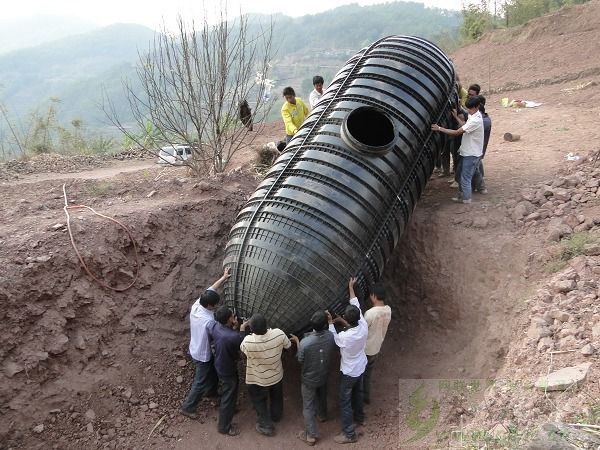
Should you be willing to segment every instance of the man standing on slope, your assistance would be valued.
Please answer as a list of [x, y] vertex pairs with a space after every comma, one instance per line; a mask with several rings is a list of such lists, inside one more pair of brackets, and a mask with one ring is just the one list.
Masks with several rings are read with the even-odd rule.
[[281, 109], [281, 114], [285, 127], [286, 136], [285, 140], [286, 144], [289, 143], [293, 136], [298, 130], [309, 113], [308, 107], [305, 104], [300, 98], [295, 96], [295, 90], [291, 87], [287, 87], [283, 89], [283, 94], [285, 101]]
[[217, 397], [218, 380], [214, 365], [214, 360], [210, 344], [208, 329], [215, 322], [214, 313], [220, 300], [220, 295], [216, 292], [230, 276], [230, 268], [225, 268], [223, 275], [213, 285], [208, 288], [192, 306], [190, 313], [190, 337], [189, 352], [196, 366], [194, 380], [187, 397], [180, 408], [180, 413], [191, 418], [197, 418], [195, 411], [202, 396], [209, 397]]
[[299, 439], [310, 445], [315, 445], [318, 436], [318, 432], [315, 419], [316, 414], [321, 422], [327, 420], [327, 380], [329, 372], [329, 365], [335, 344], [333, 335], [328, 329], [328, 317], [324, 311], [316, 311], [311, 318], [311, 324], [314, 332], [308, 333], [300, 342], [296, 336], [292, 335], [291, 338], [295, 343], [298, 350], [297, 358], [301, 365], [301, 391], [303, 402], [303, 412], [305, 427], [298, 435]]
[[370, 400], [371, 387], [370, 382], [372, 370], [386, 334], [391, 318], [391, 307], [385, 304], [385, 290], [382, 284], [378, 283], [370, 287], [370, 293], [369, 297], [373, 305], [364, 315], [366, 321], [368, 325], [368, 335], [365, 350], [368, 362], [365, 371], [363, 384], [364, 398], [364, 403], [369, 404]]
[[459, 128], [454, 130], [441, 127], [437, 124], [432, 124], [431, 129], [452, 136], [458, 136], [462, 135], [462, 141], [459, 149], [459, 153], [461, 157], [460, 180], [460, 195], [452, 200], [467, 204], [471, 204], [472, 190], [472, 181], [475, 169], [478, 164], [483, 152], [484, 135], [483, 120], [481, 113], [479, 110], [480, 102], [480, 96], [474, 97], [469, 97], [466, 101], [466, 105], [469, 115], [465, 124], [458, 115], [454, 109], [453, 114], [458, 123]]
[[[368, 325], [361, 312], [359, 302], [354, 291], [355, 277], [349, 280], [349, 304], [346, 308], [343, 316], [332, 319], [331, 314], [327, 312], [329, 324], [329, 329], [333, 334], [336, 345], [340, 348], [341, 359], [340, 364], [341, 375], [339, 389], [340, 404], [342, 427], [342, 433], [333, 438], [336, 443], [343, 444], [357, 442], [358, 438], [353, 421], [353, 419], [361, 426], [364, 421], [363, 398], [363, 376], [367, 363], [367, 358], [365, 352], [368, 330]], [[344, 327], [343, 331], [337, 333], [334, 323]]]
[[262, 314], [256, 313], [249, 319], [249, 324], [252, 334], [245, 337], [240, 346], [240, 350], [247, 356], [246, 377], [246, 383], [249, 395], [257, 415], [256, 432], [271, 437], [275, 432], [274, 423], [281, 420], [283, 413], [283, 369], [281, 358], [283, 350], [291, 347], [291, 342], [282, 330], [278, 328], [271, 329], [267, 327], [266, 319]]
[[237, 318], [229, 307], [221, 306], [215, 313], [216, 322], [209, 330], [215, 350], [215, 368], [221, 384], [221, 396], [219, 405], [218, 428], [219, 433], [231, 436], [239, 435], [239, 430], [232, 425], [238, 393], [239, 380], [237, 367], [240, 353], [240, 345], [244, 338], [247, 321], [241, 324], [240, 331], [236, 331], [238, 323]]
[[312, 82], [315, 89], [310, 93], [309, 98], [309, 102], [312, 111], [316, 105], [321, 98], [323, 94], [323, 90], [324, 80], [321, 75], [314, 76]]

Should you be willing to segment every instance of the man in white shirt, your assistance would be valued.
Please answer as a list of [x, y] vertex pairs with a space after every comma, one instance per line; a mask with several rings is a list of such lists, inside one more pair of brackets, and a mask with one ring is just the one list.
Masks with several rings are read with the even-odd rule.
[[324, 80], [322, 76], [318, 75], [313, 77], [312, 83], [313, 81], [314, 90], [310, 93], [309, 97], [309, 101], [311, 110], [313, 109], [321, 98], [323, 94], [323, 90]]
[[370, 287], [369, 296], [373, 306], [365, 312], [365, 319], [368, 325], [368, 335], [365, 350], [368, 359], [363, 381], [364, 403], [370, 404], [370, 380], [373, 367], [378, 354], [380, 350], [388, 328], [391, 318], [391, 307], [385, 304], [385, 289], [382, 284], [378, 283]]
[[[353, 418], [360, 426], [364, 422], [363, 399], [363, 376], [367, 363], [365, 348], [368, 332], [368, 325], [361, 312], [359, 302], [354, 291], [355, 278], [351, 278], [349, 282], [349, 293], [350, 299], [343, 316], [332, 319], [331, 314], [327, 312], [329, 323], [329, 330], [333, 333], [335, 342], [340, 349], [341, 359], [340, 363], [341, 377], [339, 390], [342, 427], [342, 433], [334, 438], [335, 442], [341, 444], [357, 442], [357, 438]], [[337, 332], [334, 324], [338, 324], [344, 327], [343, 331]]]
[[452, 199], [467, 204], [471, 203], [472, 191], [472, 181], [475, 170], [483, 153], [484, 133], [483, 118], [479, 110], [481, 100], [479, 96], [476, 96], [468, 98], [465, 104], [469, 114], [465, 124], [454, 110], [453, 114], [458, 123], [459, 128], [454, 130], [441, 127], [437, 124], [433, 124], [430, 128], [434, 131], [438, 131], [451, 136], [456, 136], [463, 135], [459, 153], [461, 157], [460, 180], [460, 196]]
[[225, 268], [223, 275], [199, 297], [192, 306], [190, 313], [190, 337], [189, 352], [196, 366], [194, 379], [186, 399], [180, 407], [180, 413], [194, 419], [198, 417], [195, 411], [198, 404], [202, 397], [217, 397], [218, 379], [214, 364], [208, 329], [215, 322], [214, 315], [220, 300], [220, 295], [216, 292], [230, 276], [230, 268]]

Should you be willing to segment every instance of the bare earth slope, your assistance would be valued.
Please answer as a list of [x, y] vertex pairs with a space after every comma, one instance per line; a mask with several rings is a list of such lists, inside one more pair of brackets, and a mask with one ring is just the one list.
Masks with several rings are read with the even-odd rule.
[[[219, 275], [227, 235], [238, 211], [258, 183], [251, 166], [251, 152], [238, 157], [229, 174], [200, 180], [188, 179], [184, 170], [146, 167], [120, 174], [118, 167], [79, 174], [29, 175], [0, 184], [0, 374], [0, 449], [35, 448], [191, 449], [208, 446], [215, 448], [304, 448], [293, 436], [302, 426], [297, 364], [293, 352], [285, 355], [285, 415], [273, 439], [255, 434], [254, 415], [242, 383], [238, 415], [240, 437], [228, 438], [216, 433], [216, 409], [207, 401], [200, 405], [201, 420], [192, 422], [176, 413], [192, 378], [192, 365], [187, 355], [189, 307], [197, 295]], [[410, 228], [386, 269], [384, 279], [390, 291], [393, 321], [375, 370], [377, 379], [362, 438], [365, 448], [447, 448], [449, 433], [475, 417], [474, 426], [486, 432], [496, 423], [532, 427], [551, 416], [546, 395], [531, 389], [518, 398], [487, 393], [487, 403], [470, 410], [456, 392], [441, 402], [438, 420], [428, 429], [421, 426], [430, 415], [414, 395], [421, 383], [439, 379], [519, 379], [528, 385], [548, 369], [549, 349], [523, 341], [532, 314], [542, 313], [535, 293], [546, 285], [547, 269], [560, 244], [546, 242], [552, 219], [581, 215], [594, 234], [600, 221], [600, 199], [592, 187], [568, 205], [549, 194], [545, 206], [530, 201], [532, 212], [549, 208], [551, 217], [532, 219], [520, 214], [524, 193], [553, 183], [561, 171], [578, 169], [563, 158], [568, 151], [584, 155], [598, 148], [598, 76], [592, 69], [600, 65], [596, 48], [600, 2], [595, 1], [536, 20], [518, 30], [500, 31], [453, 55], [465, 84], [476, 82], [485, 87], [529, 86], [525, 89], [488, 95], [488, 109], [494, 126], [485, 164], [489, 195], [477, 195], [472, 206], [454, 204], [449, 199], [455, 194], [444, 178], [432, 178], [414, 214]], [[85, 274], [76, 258], [64, 226], [62, 184], [73, 203], [84, 203], [130, 227], [139, 252], [140, 272], [134, 287], [121, 294], [102, 289]], [[125, 286], [134, 274], [135, 251], [125, 232], [87, 212], [71, 211], [74, 236], [91, 270], [113, 285]], [[573, 329], [583, 328], [570, 342], [568, 362], [593, 362], [588, 379], [596, 386], [598, 356], [579, 354], [580, 347], [598, 340], [591, 330], [600, 317], [569, 310]], [[322, 448], [335, 448], [332, 438], [338, 432], [337, 367], [331, 368], [330, 421], [320, 424]], [[499, 106], [502, 96], [543, 102], [539, 108], [513, 109]], [[279, 138], [279, 124], [270, 125], [257, 143]], [[534, 416], [502, 415], [516, 403], [523, 412], [538, 408]], [[573, 37], [588, 53], [564, 51]], [[557, 342], [550, 348], [560, 349], [561, 324], [550, 323]], [[514, 144], [502, 141], [505, 131], [522, 135]], [[591, 169], [581, 176], [598, 179]], [[573, 410], [583, 405], [579, 401], [568, 404]], [[559, 297], [555, 306], [567, 311]], [[576, 80], [564, 74], [582, 74]]]
[[[588, 3], [562, 9], [556, 12], [533, 20], [522, 26], [493, 32], [486, 35], [477, 43], [458, 50], [452, 56], [466, 85], [473, 82], [478, 82], [484, 90], [511, 90], [571, 81], [583, 80], [600, 75], [600, 54], [597, 43], [600, 42], [600, 1], [593, 0]], [[596, 92], [592, 92], [590, 96], [586, 97], [590, 104], [596, 104], [598, 99]]]

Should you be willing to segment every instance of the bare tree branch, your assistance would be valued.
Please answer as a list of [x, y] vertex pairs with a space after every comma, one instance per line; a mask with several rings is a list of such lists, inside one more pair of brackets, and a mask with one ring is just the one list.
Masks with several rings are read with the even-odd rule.
[[219, 23], [209, 25], [206, 16], [197, 28], [194, 22], [185, 22], [181, 16], [177, 17], [176, 32], [170, 33], [165, 26], [155, 37], [147, 53], [138, 53], [137, 79], [140, 87], [128, 80], [123, 80], [124, 94], [131, 111], [134, 124], [125, 124], [119, 119], [114, 103], [104, 94], [103, 109], [110, 121], [129, 139], [137, 145], [158, 155], [162, 145], [184, 144], [192, 148], [192, 155], [177, 162], [190, 167], [197, 175], [224, 171], [236, 152], [252, 144], [255, 136], [240, 120], [240, 105], [244, 100], [253, 105], [254, 111], [249, 119], [259, 123], [268, 115], [270, 104], [264, 94], [270, 65], [274, 25], [272, 21], [263, 26], [249, 26], [248, 16], [242, 15], [228, 22], [226, 7], [221, 3]]

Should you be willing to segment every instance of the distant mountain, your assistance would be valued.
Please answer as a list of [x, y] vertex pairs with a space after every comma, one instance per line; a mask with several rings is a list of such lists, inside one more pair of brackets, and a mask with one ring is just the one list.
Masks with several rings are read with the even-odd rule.
[[87, 32], [99, 27], [94, 23], [76, 18], [50, 15], [36, 15], [31, 17], [23, 18], [3, 19], [0, 15], [0, 55], [5, 53], [24, 48], [31, 47], [73, 35]]
[[[50, 98], [58, 98], [58, 120], [82, 119], [88, 128], [98, 128], [106, 124], [106, 119], [98, 107], [103, 86], [123, 113], [127, 114], [121, 83], [123, 77], [135, 77], [135, 67], [138, 61], [138, 51], [146, 51], [156, 32], [141, 25], [117, 24], [29, 48], [0, 55], [0, 102], [4, 103], [14, 121], [40, 106], [47, 104]], [[325, 77], [327, 83], [349, 57], [365, 46], [384, 36], [395, 34], [410, 34], [432, 39], [440, 33], [456, 33], [462, 19], [459, 12], [426, 7], [422, 4], [410, 2], [393, 2], [374, 6], [347, 5], [319, 14], [293, 18], [281, 15], [274, 16], [274, 48], [277, 52], [270, 78], [275, 79], [277, 94], [284, 85], [293, 85], [301, 96], [306, 96], [312, 88], [311, 81], [313, 75], [319, 74]], [[251, 28], [272, 19], [267, 16], [251, 16]]]
[[100, 101], [102, 85], [106, 85], [107, 89], [120, 88], [122, 76], [133, 75], [139, 51], [146, 52], [155, 34], [153, 30], [140, 25], [128, 24], [115, 24], [83, 34], [66, 38], [31, 48], [0, 55], [0, 99], [14, 116], [21, 116], [52, 97], [60, 99], [59, 117], [77, 118], [89, 122], [96, 122], [99, 114], [95, 105]]

